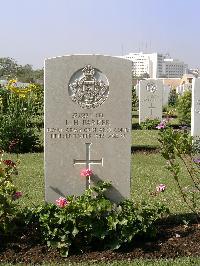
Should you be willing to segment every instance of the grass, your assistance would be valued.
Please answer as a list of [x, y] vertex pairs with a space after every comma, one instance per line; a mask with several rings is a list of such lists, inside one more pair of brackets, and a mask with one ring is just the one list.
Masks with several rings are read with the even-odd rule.
[[[156, 153], [135, 152], [133, 151], [145, 146], [147, 148], [159, 148], [159, 143], [157, 139], [158, 131], [154, 130], [136, 130], [132, 132], [133, 139], [132, 143], [133, 147], [131, 175], [131, 194], [132, 198], [135, 202], [139, 202], [145, 200], [153, 203], [157, 202], [161, 202], [168, 206], [172, 213], [185, 213], [189, 211], [183, 201], [181, 195], [180, 195], [175, 182], [166, 167], [166, 162], [158, 152]], [[19, 154], [18, 156], [13, 154], [5, 155], [5, 157], [20, 161], [19, 170], [19, 175], [15, 180], [18, 187], [22, 191], [25, 196], [20, 199], [20, 203], [22, 207], [27, 206], [33, 206], [44, 202], [44, 180], [43, 153], [30, 153], [28, 154]], [[182, 170], [181, 180], [182, 186], [186, 187], [191, 185], [186, 174], [184, 166]], [[155, 195], [156, 186], [161, 183], [166, 185], [167, 187], [165, 192]]]
[[[196, 265], [200, 265], [200, 259], [198, 258], [179, 258], [181, 259], [171, 260], [159, 260], [155, 261], [149, 260], [137, 260], [129, 262], [125, 261], [121, 261], [121, 262], [118, 261], [110, 263], [106, 263], [90, 264], [85, 264], [81, 263], [79, 264], [75, 264], [78, 266], [82, 266], [91, 265], [96, 266], [94, 265], [103, 266], [109, 265], [112, 266], [166, 266], [170, 265], [177, 266], [183, 266]], [[70, 265], [72, 266], [74, 264]]]
[[[103, 262], [97, 262], [99, 263], [91, 262], [86, 262], [76, 263], [66, 262], [62, 264], [59, 264], [60, 266], [62, 265], [71, 266], [108, 266], [106, 265], [115, 266], [170, 266], [168, 265], [175, 266], [189, 266], [193, 265], [196, 266], [200, 265], [200, 258], [197, 258], [187, 257], [185, 258], [179, 258], [174, 260], [172, 259], [167, 260], [163, 259], [154, 261], [150, 260], [141, 260], [127, 261], [123, 261]], [[49, 264], [44, 263], [43, 266], [51, 266], [58, 265], [58, 264], [52, 263], [47, 263]], [[0, 265], [5, 266], [9, 266], [13, 264], [4, 263], [6, 264], [0, 264]], [[14, 264], [17, 266], [23, 264]], [[25, 264], [28, 265], [30, 264]]]
[[[132, 194], [132, 198], [137, 202], [144, 200], [149, 201], [153, 203], [157, 202], [161, 202], [165, 204], [169, 208], [171, 213], [184, 213], [189, 211], [182, 198], [176, 185], [175, 181], [169, 172], [166, 168], [166, 163], [159, 153], [153, 154], [136, 153], [132, 155], [132, 167], [131, 171], [132, 175], [132, 189], [131, 187]], [[186, 172], [183, 167], [182, 171], [181, 180], [182, 187], [186, 187], [192, 185], [189, 181]], [[168, 187], [163, 193], [155, 194], [156, 190], [156, 186], [160, 184], [164, 184]]]
[[[183, 266], [196, 265], [200, 265], [200, 258], [179, 258], [181, 259], [171, 260], [159, 260], [155, 261], [149, 260], [137, 260], [129, 262], [125, 261], [117, 261], [109, 263], [108, 262], [104, 263], [105, 262], [99, 263], [81, 263], [75, 264], [74, 265], [78, 266], [87, 266], [85, 265], [92, 266], [104, 266], [108, 265], [113, 266], [167, 266], [171, 265], [176, 266]], [[73, 265], [73, 264], [68, 264], [69, 266], [73, 266]]]
[[159, 148], [158, 135], [159, 130], [133, 130], [132, 133], [132, 146], [136, 148]]
[[34, 207], [32, 206], [40, 204], [45, 201], [44, 200], [44, 166], [43, 153], [29, 153], [25, 154], [19, 154], [18, 156], [15, 154], [5, 154], [4, 159], [8, 158], [19, 162], [18, 170], [19, 174], [18, 175], [15, 179], [15, 182], [18, 188], [22, 191], [24, 196], [20, 199], [20, 203], [22, 207], [29, 206]]

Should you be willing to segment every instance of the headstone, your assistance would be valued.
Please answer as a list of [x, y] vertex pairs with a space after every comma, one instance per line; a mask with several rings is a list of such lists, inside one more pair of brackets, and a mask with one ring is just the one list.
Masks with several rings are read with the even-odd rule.
[[200, 138], [200, 78], [196, 79], [193, 79], [192, 84], [192, 101], [191, 118], [191, 135], [196, 138]]
[[170, 86], [168, 85], [163, 85], [163, 100], [162, 104], [163, 106], [167, 106], [168, 104], [169, 97], [170, 93]]
[[162, 120], [162, 102], [163, 88], [163, 84], [161, 80], [158, 80], [149, 79], [145, 80], [141, 80], [139, 83], [139, 123], [147, 121], [145, 120], [148, 119], [152, 119], [150, 120], [157, 119]]
[[114, 57], [98, 55], [72, 55], [58, 57], [45, 60], [45, 199], [49, 202], [54, 202], [59, 196], [74, 195], [81, 195], [89, 185], [87, 180], [83, 177], [80, 177], [80, 171], [87, 168], [92, 170], [94, 174], [91, 177], [91, 187], [98, 181], [111, 181], [112, 188], [108, 195], [112, 201], [118, 202], [130, 196], [130, 165], [131, 143], [131, 63], [127, 60]]

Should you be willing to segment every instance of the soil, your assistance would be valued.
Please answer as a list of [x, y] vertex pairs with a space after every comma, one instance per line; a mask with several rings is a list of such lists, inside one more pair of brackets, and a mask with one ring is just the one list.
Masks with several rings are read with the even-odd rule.
[[157, 225], [158, 233], [156, 239], [137, 239], [132, 243], [116, 251], [108, 250], [87, 250], [82, 254], [71, 251], [68, 258], [62, 258], [56, 249], [51, 249], [42, 244], [38, 244], [37, 238], [33, 229], [31, 229], [27, 232], [14, 240], [10, 240], [0, 248], [0, 263], [5, 262], [14, 264], [19, 263], [29, 264], [27, 263], [37, 264], [54, 262], [56, 263], [79, 262], [89, 261], [92, 262], [107, 262], [115, 260], [124, 260], [129, 261], [140, 258], [148, 259], [173, 258], [189, 256], [195, 257], [200, 255], [200, 224], [183, 225], [170, 223], [165, 221]]

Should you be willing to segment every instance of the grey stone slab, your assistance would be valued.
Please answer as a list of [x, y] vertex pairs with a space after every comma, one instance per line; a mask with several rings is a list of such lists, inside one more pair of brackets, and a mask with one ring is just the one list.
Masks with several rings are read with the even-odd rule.
[[157, 119], [162, 120], [162, 106], [163, 88], [163, 84], [161, 80], [147, 79], [149, 80], [141, 80], [139, 83], [139, 123], [143, 122], [147, 119]]
[[113, 187], [109, 195], [111, 199], [117, 202], [125, 198], [130, 196], [130, 166], [131, 144], [131, 63], [127, 60], [108, 56], [96, 55], [73, 55], [58, 57], [45, 60], [45, 199], [49, 202], [54, 202], [58, 197], [69, 195], [81, 195], [88, 186], [88, 182], [84, 177], [80, 177], [80, 171], [85, 168], [89, 168], [93, 170], [94, 174], [91, 178], [91, 185], [93, 185], [99, 180], [111, 181]]
[[193, 79], [192, 84], [192, 100], [191, 117], [191, 135], [198, 138], [200, 137], [200, 78], [196, 79]]
[[168, 104], [170, 94], [170, 90], [171, 90], [169, 85], [163, 85], [163, 100], [162, 104], [163, 106], [167, 106]]

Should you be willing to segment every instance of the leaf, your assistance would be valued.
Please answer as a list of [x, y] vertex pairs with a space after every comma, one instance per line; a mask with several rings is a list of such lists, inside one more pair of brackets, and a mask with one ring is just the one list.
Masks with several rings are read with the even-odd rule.
[[69, 252], [69, 248], [67, 248], [61, 251], [61, 256], [64, 257], [68, 257]]
[[106, 248], [110, 248], [111, 250], [115, 250], [120, 248], [121, 244], [118, 240], [113, 240], [115, 241], [108, 243], [110, 244], [105, 245]]
[[48, 247], [57, 248], [59, 243], [59, 242], [51, 240], [49, 241], [47, 241], [47, 245]]
[[73, 232], [72, 230], [72, 235], [75, 237], [79, 232], [80, 231], [76, 228], [78, 227], [74, 227]]

